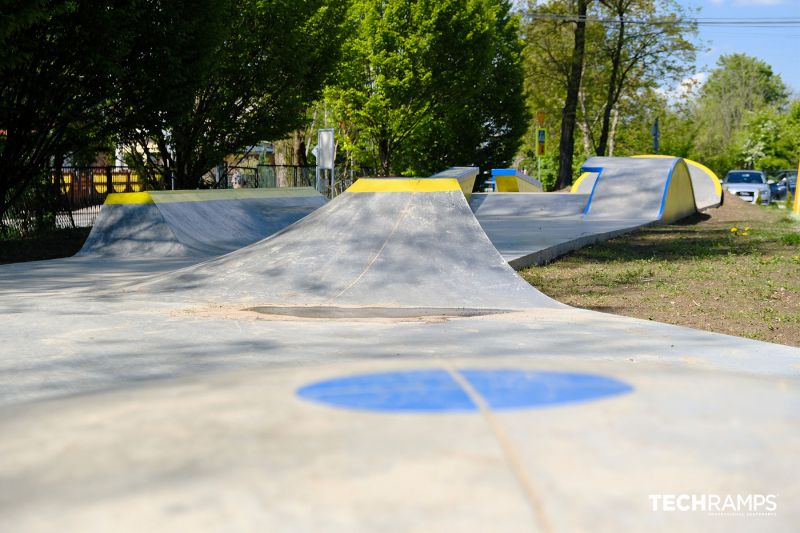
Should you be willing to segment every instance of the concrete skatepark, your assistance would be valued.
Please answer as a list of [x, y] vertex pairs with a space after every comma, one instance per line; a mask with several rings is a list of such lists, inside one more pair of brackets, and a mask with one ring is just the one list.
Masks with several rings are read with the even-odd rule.
[[[675, 221], [707, 202], [682, 159], [594, 159], [584, 166], [597, 174], [589, 194], [513, 193], [464, 196], [474, 173], [463, 169], [428, 179], [362, 179], [337, 199], [279, 201], [290, 216], [252, 230], [249, 243], [233, 243], [240, 229], [191, 232], [197, 209], [218, 209], [195, 199], [119, 201], [136, 224], [157, 224], [162, 246], [122, 231], [109, 214], [79, 257], [0, 268], [0, 302], [4, 320], [0, 380], [0, 524], [8, 531], [274, 530], [278, 531], [795, 531], [800, 515], [798, 406], [800, 402], [800, 349], [571, 308], [550, 299], [520, 279], [512, 269], [642, 225]], [[652, 495], [734, 496], [773, 495], [778, 508], [654, 510]], [[235, 209], [251, 210], [244, 199]]]

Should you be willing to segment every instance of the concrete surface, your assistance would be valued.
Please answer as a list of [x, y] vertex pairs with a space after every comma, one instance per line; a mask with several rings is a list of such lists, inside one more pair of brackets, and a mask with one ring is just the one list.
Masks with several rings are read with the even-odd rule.
[[[110, 258], [0, 268], [0, 529], [11, 531], [477, 531], [795, 531], [799, 519], [800, 349], [571, 308], [555, 303], [520, 281], [488, 243], [453, 180], [380, 180], [381, 185], [364, 183], [279, 234], [231, 254], [178, 271], [130, 282], [123, 266], [101, 281], [79, 266], [130, 261]], [[715, 515], [706, 511], [652, 510], [651, 495], [771, 495], [777, 508]], [[302, 392], [341, 380], [365, 379], [363, 388], [328, 389], [332, 394], [374, 399], [381, 405], [412, 398], [418, 410], [365, 409], [310, 400]], [[618, 395], [560, 401], [565, 391], [586, 392], [564, 376], [612, 381], [626, 386]], [[308, 310], [317, 319], [249, 310], [273, 299]], [[503, 406], [534, 385], [547, 404]], [[489, 304], [515, 312], [459, 317], [453, 308], [491, 310]], [[465, 412], [448, 403], [458, 396], [473, 407]], [[474, 377], [493, 372], [501, 378], [481, 383]], [[399, 377], [445, 375], [446, 381]], [[414, 305], [437, 301], [435, 312]], [[483, 276], [466, 275], [472, 266]]]

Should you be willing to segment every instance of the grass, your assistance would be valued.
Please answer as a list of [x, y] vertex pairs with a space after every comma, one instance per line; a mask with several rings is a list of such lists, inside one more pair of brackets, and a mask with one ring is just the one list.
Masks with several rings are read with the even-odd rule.
[[75, 254], [81, 247], [89, 234], [90, 228], [75, 228], [54, 231], [23, 238], [10, 238], [0, 240], [0, 264], [30, 261], [67, 257]]
[[680, 325], [800, 347], [800, 222], [789, 218], [783, 210], [757, 207], [728, 196], [723, 207], [691, 217], [671, 226], [650, 227], [633, 234], [582, 249], [543, 267], [531, 267], [520, 272], [525, 279], [551, 297], [573, 306]]

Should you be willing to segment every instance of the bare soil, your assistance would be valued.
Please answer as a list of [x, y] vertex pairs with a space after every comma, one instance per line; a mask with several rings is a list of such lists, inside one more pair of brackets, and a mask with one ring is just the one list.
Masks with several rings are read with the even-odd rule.
[[800, 222], [791, 218], [785, 210], [755, 206], [726, 194], [724, 205], [669, 226], [648, 227], [638, 232], [580, 250], [542, 267], [532, 267], [521, 272], [526, 280], [549, 296], [572, 306], [696, 328], [800, 347]]

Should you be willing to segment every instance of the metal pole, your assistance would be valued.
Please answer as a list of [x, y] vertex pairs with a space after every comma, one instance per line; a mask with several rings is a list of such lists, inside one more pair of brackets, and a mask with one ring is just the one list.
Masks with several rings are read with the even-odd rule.
[[538, 165], [537, 174], [537, 179], [541, 184], [541, 157], [537, 157], [537, 167]]

